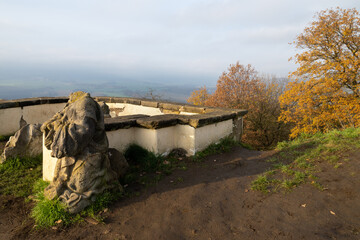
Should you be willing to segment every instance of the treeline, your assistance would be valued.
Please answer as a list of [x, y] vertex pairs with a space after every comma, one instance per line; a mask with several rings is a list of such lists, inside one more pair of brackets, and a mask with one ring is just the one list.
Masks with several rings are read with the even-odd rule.
[[288, 81], [280, 81], [272, 76], [259, 75], [251, 65], [233, 64], [219, 77], [215, 93], [209, 93], [205, 86], [193, 92], [187, 102], [198, 105], [244, 109], [248, 109], [249, 113], [244, 117], [244, 133], [242, 141], [258, 149], [268, 149], [273, 147], [280, 141], [296, 137], [301, 134], [307, 133], [326, 132], [333, 129], [356, 127], [360, 127], [360, 23], [359, 12], [355, 9], [345, 9], [337, 8], [319, 12], [303, 33], [299, 34], [293, 44], [296, 48], [301, 49], [301, 53], [296, 54], [293, 59], [299, 66], [296, 71], [290, 73]]

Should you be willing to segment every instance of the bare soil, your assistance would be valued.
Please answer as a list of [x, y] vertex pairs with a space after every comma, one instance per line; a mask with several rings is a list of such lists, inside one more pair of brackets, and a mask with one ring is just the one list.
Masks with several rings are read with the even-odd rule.
[[0, 196], [0, 239], [167, 239], [322, 239], [360, 239], [360, 152], [353, 153], [347, 162], [336, 169], [328, 163], [320, 163], [319, 181], [326, 188], [322, 192], [310, 184], [304, 184], [289, 192], [265, 193], [250, 191], [250, 183], [259, 174], [267, 170], [271, 165], [264, 160], [276, 152], [272, 151], [263, 152], [249, 150], [236, 146], [231, 152], [207, 157], [204, 162], [190, 164], [188, 170], [177, 170], [169, 176], [165, 177], [155, 186], [144, 189], [139, 196], [124, 199], [112, 205], [104, 215], [105, 219], [104, 223], [98, 223], [91, 219], [67, 228], [59, 226], [52, 229], [34, 230], [34, 221], [28, 216], [33, 203], [25, 203], [23, 199], [10, 196]]

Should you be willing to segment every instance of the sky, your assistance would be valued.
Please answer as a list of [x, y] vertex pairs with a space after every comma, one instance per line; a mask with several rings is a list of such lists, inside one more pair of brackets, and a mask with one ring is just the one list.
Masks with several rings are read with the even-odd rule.
[[313, 19], [314, 15], [319, 11], [339, 6], [343, 8], [360, 8], [360, 0], [254, 0], [250, 1], [240, 0], [134, 0], [128, 1], [110, 0], [0, 0], [0, 87], [15, 86], [17, 82], [42, 85], [77, 82], [83, 84], [93, 81], [119, 81], [124, 85], [126, 81], [170, 84], [177, 85], [186, 84], [200, 86], [204, 85], [215, 86], [218, 78], [230, 65], [238, 62], [253, 65], [258, 72], [284, 77], [296, 69], [295, 63], [289, 60], [297, 51], [291, 43]]

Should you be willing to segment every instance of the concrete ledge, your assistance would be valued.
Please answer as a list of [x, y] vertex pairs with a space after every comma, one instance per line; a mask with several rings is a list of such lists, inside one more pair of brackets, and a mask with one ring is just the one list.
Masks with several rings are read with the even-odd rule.
[[43, 97], [39, 98], [28, 98], [12, 100], [5, 101], [1, 101], [0, 104], [0, 109], [12, 108], [17, 107], [23, 107], [35, 105], [46, 104], [66, 103], [68, 100], [68, 98], [66, 97]]
[[111, 131], [119, 129], [126, 129], [131, 127], [135, 127], [139, 124], [137, 124], [137, 119], [142, 118], [148, 117], [148, 115], [137, 114], [139, 115], [134, 115], [126, 116], [111, 118], [105, 118], [104, 120], [105, 126], [105, 130], [107, 131]]
[[[134, 127], [153, 129], [159, 129], [174, 126], [178, 124], [183, 125], [188, 125], [194, 128], [197, 128], [231, 119], [238, 122], [247, 112], [247, 110], [240, 110], [198, 106], [187, 104], [153, 101], [155, 100], [119, 97], [103, 97], [94, 97], [95, 100], [107, 103], [110, 107], [112, 118], [105, 119], [105, 127], [106, 131], [113, 131], [119, 129], [126, 129]], [[23, 119], [29, 123], [41, 123], [50, 118], [68, 102], [68, 97], [42, 97], [40, 98], [32, 98], [4, 101], [0, 101], [0, 121], [3, 126], [0, 126], [0, 135], [6, 135], [11, 134], [18, 130], [20, 126], [19, 122]], [[241, 128], [242, 124], [236, 124]], [[241, 133], [242, 129], [236, 131]]]
[[[124, 129], [132, 127], [139, 127], [151, 129], [158, 129], [177, 125], [178, 124], [185, 125], [189, 125], [194, 128], [197, 128], [231, 119], [236, 119], [239, 115], [235, 112], [213, 112], [205, 114], [197, 115], [183, 115], [171, 114], [151, 116], [139, 114], [137, 115], [122, 116], [113, 118], [109, 118], [105, 119], [105, 127], [106, 131], [111, 131], [124, 128]], [[242, 111], [241, 114], [245, 114]]]

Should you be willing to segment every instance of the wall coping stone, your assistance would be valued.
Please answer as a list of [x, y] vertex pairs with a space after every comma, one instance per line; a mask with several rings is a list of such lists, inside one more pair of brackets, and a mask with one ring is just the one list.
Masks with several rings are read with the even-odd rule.
[[[248, 112], [247, 110], [237, 109], [219, 108], [169, 102], [145, 99], [118, 97], [100, 97], [93, 97], [97, 101], [102, 101], [106, 103], [120, 103], [138, 105], [163, 109], [172, 111], [198, 113], [193, 115], [172, 114], [168, 114], [151, 116], [140, 114], [110, 118], [105, 118], [105, 129], [108, 131], [119, 129], [134, 127], [139, 127], [153, 129], [157, 129], [172, 126], [179, 124], [186, 125], [186, 124], [196, 128], [215, 123], [244, 116]], [[65, 103], [68, 101], [68, 97], [41, 97], [39, 98], [29, 98], [10, 100], [0, 101], [0, 109], [30, 106], [35, 105], [46, 104]]]

